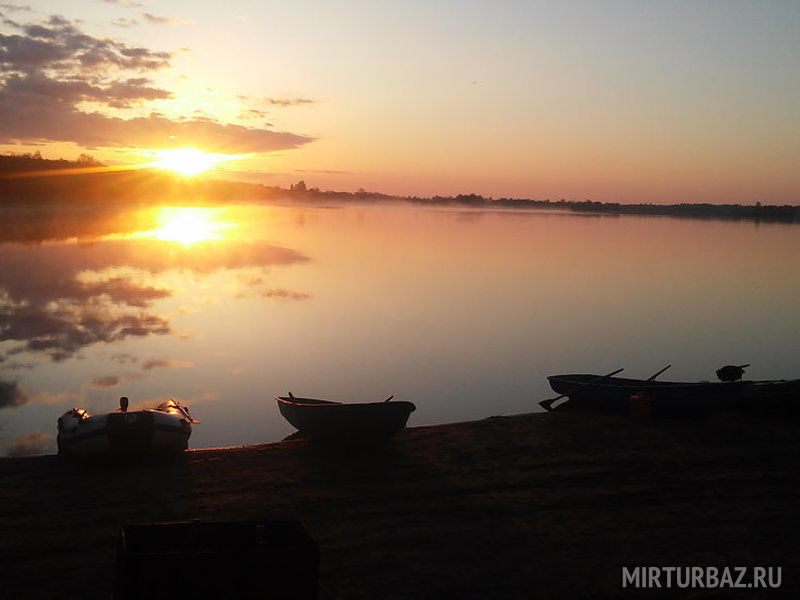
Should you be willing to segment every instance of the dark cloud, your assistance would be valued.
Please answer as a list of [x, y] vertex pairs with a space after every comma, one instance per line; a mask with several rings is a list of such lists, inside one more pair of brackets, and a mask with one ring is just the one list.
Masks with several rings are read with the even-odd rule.
[[[112, 147], [166, 148], [192, 145], [227, 153], [266, 152], [294, 148], [310, 142], [313, 138], [295, 134], [220, 122], [210, 117], [174, 119], [153, 112], [148, 116], [126, 119], [86, 109], [84, 103], [89, 102], [110, 108], [124, 108], [173, 97], [170, 91], [154, 87], [144, 74], [170, 67], [172, 53], [131, 46], [109, 38], [98, 38], [84, 33], [72, 22], [56, 15], [41, 23], [21, 24], [5, 21], [19, 33], [0, 33], [0, 143], [12, 144], [23, 143], [72, 142], [87, 148]], [[303, 99], [287, 99], [288, 103], [307, 102]]]
[[245, 127], [234, 124], [223, 124], [210, 119], [196, 119], [177, 121], [155, 114], [145, 117], [125, 119], [103, 115], [97, 112], [85, 113], [63, 102], [54, 103], [52, 98], [33, 97], [10, 93], [0, 88], [0, 143], [44, 143], [54, 141], [73, 142], [87, 148], [108, 147], [168, 148], [175, 147], [198, 146], [224, 153], [253, 153], [295, 148], [313, 140], [311, 138], [290, 133]]
[[297, 106], [317, 103], [315, 100], [305, 98], [279, 97], [267, 97], [263, 100], [269, 104], [284, 107]]
[[16, 381], [10, 381], [0, 380], [0, 409], [24, 405], [28, 400], [28, 396], [20, 387]]
[[5, 79], [4, 91], [9, 97], [37, 99], [48, 98], [64, 103], [75, 104], [82, 102], [96, 102], [116, 108], [126, 108], [140, 102], [171, 98], [172, 94], [165, 90], [149, 86], [150, 80], [144, 77], [130, 78], [113, 82], [104, 87], [93, 85], [85, 80], [61, 80], [50, 78], [38, 73], [22, 75], [13, 74]]
[[0, 65], [4, 73], [31, 73], [35, 70], [46, 70], [58, 73], [64, 78], [84, 77], [90, 74], [97, 76], [110, 69], [146, 71], [153, 71], [169, 67], [171, 53], [139, 47], [131, 47], [108, 38], [97, 38], [81, 32], [74, 24], [59, 16], [52, 16], [42, 24], [12, 24], [21, 34], [0, 34]]
[[30, 455], [43, 454], [53, 450], [53, 438], [52, 434], [43, 432], [36, 432], [21, 436], [12, 436], [10, 444], [6, 444], [6, 456], [25, 456]]

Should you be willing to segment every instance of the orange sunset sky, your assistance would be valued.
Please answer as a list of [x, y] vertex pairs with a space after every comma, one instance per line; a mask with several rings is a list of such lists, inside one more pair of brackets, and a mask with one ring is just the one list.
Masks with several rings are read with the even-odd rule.
[[479, 193], [489, 196], [660, 203], [688, 202], [798, 204], [800, 189], [800, 4], [791, 2], [535, 2], [232, 1], [221, 2], [130, 0], [2, 1], [0, 11], [0, 152], [41, 152], [45, 158], [74, 158], [84, 151], [113, 166], [168, 161], [170, 149], [191, 149], [194, 160], [216, 165], [209, 175], [285, 186], [301, 179], [323, 189], [370, 190], [407, 195]]

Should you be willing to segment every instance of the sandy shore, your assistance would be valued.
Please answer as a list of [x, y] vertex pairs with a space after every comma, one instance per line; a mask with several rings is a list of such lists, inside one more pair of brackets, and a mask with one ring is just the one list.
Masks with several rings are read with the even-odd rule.
[[[701, 421], [671, 420], [638, 421], [623, 417], [562, 412], [408, 429], [386, 447], [369, 453], [342, 455], [320, 449], [303, 440], [233, 449], [195, 450], [176, 464], [102, 469], [65, 465], [55, 456], [1, 459], [0, 548], [3, 598], [109, 597], [113, 577], [116, 536], [122, 524], [197, 519], [220, 520], [299, 518], [320, 546], [320, 598], [563, 598], [577, 595], [614, 596], [621, 593], [621, 566], [782, 566], [782, 593], [797, 593], [800, 569], [800, 452], [798, 420], [742, 415], [720, 415]], [[697, 590], [694, 597], [707, 597], [708, 591]]]

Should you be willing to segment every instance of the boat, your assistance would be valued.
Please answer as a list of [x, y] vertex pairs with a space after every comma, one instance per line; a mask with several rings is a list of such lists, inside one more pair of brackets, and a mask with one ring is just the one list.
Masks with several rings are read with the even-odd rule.
[[410, 415], [416, 408], [413, 403], [405, 401], [390, 402], [392, 396], [381, 402], [355, 403], [343, 403], [319, 399], [294, 397], [291, 393], [285, 397], [275, 397], [282, 416], [303, 435], [319, 440], [337, 442], [355, 442], [387, 440], [405, 427]]
[[800, 397], [800, 379], [759, 381], [677, 382], [646, 380], [589, 374], [566, 374], [549, 376], [547, 380], [554, 391], [569, 398], [569, 407], [602, 410], [612, 412], [629, 412], [632, 408], [632, 399], [649, 403], [649, 410], [656, 414], [692, 414], [722, 410], [741, 409], [774, 409], [793, 405]]
[[107, 414], [91, 415], [83, 408], [74, 408], [59, 416], [57, 442], [59, 455], [79, 458], [130, 457], [179, 453], [188, 448], [188, 440], [192, 431], [192, 424], [199, 422], [191, 417], [187, 407], [172, 398], [156, 407], [128, 412], [128, 397], [121, 397], [119, 410]]

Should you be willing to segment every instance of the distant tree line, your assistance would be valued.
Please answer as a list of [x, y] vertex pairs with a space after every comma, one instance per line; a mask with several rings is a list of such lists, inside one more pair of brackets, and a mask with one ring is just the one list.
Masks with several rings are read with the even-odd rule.
[[35, 171], [41, 171], [104, 166], [102, 163], [94, 159], [91, 155], [83, 153], [76, 160], [58, 159], [44, 159], [39, 151], [32, 153], [23, 153], [19, 154], [11, 153], [0, 156], [0, 173], [19, 173]]
[[66, 202], [110, 205], [124, 203], [148, 204], [177, 199], [194, 203], [274, 202], [288, 200], [307, 202], [331, 201], [340, 202], [376, 202], [399, 201], [426, 206], [452, 206], [469, 208], [546, 209], [601, 215], [643, 215], [714, 219], [747, 220], [762, 222], [800, 223], [800, 205], [761, 205], [687, 203], [666, 205], [605, 203], [592, 201], [542, 200], [511, 198], [488, 198], [478, 194], [461, 194], [453, 196], [396, 196], [367, 191], [362, 188], [355, 192], [337, 191], [324, 191], [300, 181], [287, 188], [221, 180], [189, 179], [164, 171], [153, 169], [95, 171], [80, 172], [51, 177], [49, 171], [104, 166], [89, 155], [83, 154], [73, 161], [44, 159], [38, 151], [32, 154], [0, 155], [0, 202], [51, 204]]
[[606, 203], [588, 200], [582, 201], [569, 201], [562, 199], [557, 201], [510, 198], [502, 198], [494, 199], [475, 194], [461, 194], [449, 197], [437, 196], [428, 198], [420, 197], [408, 197], [403, 199], [414, 203], [426, 205], [451, 205], [475, 208], [555, 209], [587, 214], [610, 215], [640, 215], [760, 221], [796, 223], [800, 222], [800, 205], [762, 205], [759, 201], [754, 205], [730, 204], [687, 203], [663, 205], [657, 204], [634, 204]]

